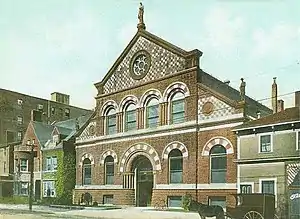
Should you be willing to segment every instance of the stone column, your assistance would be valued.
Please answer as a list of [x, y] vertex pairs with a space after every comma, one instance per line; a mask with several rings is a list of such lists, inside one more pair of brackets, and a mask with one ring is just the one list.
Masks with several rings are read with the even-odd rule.
[[167, 104], [169, 103], [165, 102], [164, 103], [160, 103], [160, 125], [166, 125], [168, 123], [167, 119], [168, 117], [167, 118], [168, 113], [167, 115], [168, 111], [167, 113], [168, 107], [167, 107], [168, 105]]
[[138, 129], [143, 129], [145, 125], [144, 122], [144, 112], [145, 108], [143, 107], [142, 107], [138, 109], [138, 116], [137, 114], [138, 118]]
[[117, 130], [117, 133], [122, 132], [123, 132], [123, 112], [118, 112], [120, 113], [117, 113], [116, 117], [117, 121], [116, 124], [117, 128], [116, 126]]
[[104, 125], [105, 120], [104, 116], [100, 116], [99, 118], [99, 122], [97, 126], [98, 126], [98, 130], [99, 136], [103, 136], [104, 134], [104, 132], [105, 128], [104, 130], [105, 123]]

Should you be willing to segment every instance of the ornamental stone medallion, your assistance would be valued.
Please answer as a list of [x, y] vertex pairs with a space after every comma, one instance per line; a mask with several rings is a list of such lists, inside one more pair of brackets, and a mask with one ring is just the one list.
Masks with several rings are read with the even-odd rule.
[[212, 114], [212, 113], [214, 110], [214, 104], [211, 102], [207, 102], [203, 105], [202, 109], [202, 113], [207, 116], [211, 114]]
[[132, 78], [136, 80], [139, 80], [146, 76], [150, 68], [151, 62], [151, 58], [150, 54], [147, 51], [143, 50], [139, 50], [132, 58], [130, 64], [130, 73]]

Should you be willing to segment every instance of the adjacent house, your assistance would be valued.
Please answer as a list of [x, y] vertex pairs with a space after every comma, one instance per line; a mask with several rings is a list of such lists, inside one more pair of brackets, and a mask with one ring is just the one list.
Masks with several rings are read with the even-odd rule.
[[[15, 145], [14, 151], [15, 169], [14, 176], [15, 184], [14, 188], [15, 195], [28, 196], [30, 181], [31, 156], [34, 156], [33, 163], [33, 178], [34, 196], [36, 200], [39, 200], [48, 197], [52, 198], [58, 196], [57, 191], [59, 186], [59, 197], [61, 197], [72, 199], [72, 189], [74, 188], [75, 180], [75, 148], [74, 144], [75, 138], [74, 136], [79, 128], [87, 121], [91, 114], [60, 122], [50, 125], [35, 121], [30, 122], [21, 145]], [[72, 176], [72, 170], [73, 172], [73, 179]]]
[[300, 203], [299, 181], [300, 159], [299, 143], [300, 131], [300, 92], [296, 92], [295, 97], [295, 107], [284, 109], [275, 104], [275, 101], [282, 105], [282, 101], [277, 101], [276, 95], [273, 101], [273, 106], [274, 114], [248, 122], [242, 125], [235, 127], [234, 130], [237, 134], [238, 138], [238, 153], [237, 157], [238, 171], [238, 191], [242, 193], [255, 193], [259, 192], [275, 194], [276, 202], [277, 214], [284, 218], [291, 218], [296, 215], [299, 217], [300, 213], [299, 207]]
[[79, 136], [76, 140], [76, 186], [74, 192], [74, 203], [79, 202], [82, 194], [87, 192], [91, 194], [94, 201], [105, 204], [109, 203], [142, 206], [166, 204], [171, 207], [177, 207], [181, 205], [182, 196], [187, 193], [191, 194], [195, 199], [204, 203], [217, 204], [223, 206], [235, 203], [233, 196], [237, 191], [237, 182], [236, 155], [237, 147], [236, 136], [230, 129], [256, 116], [256, 111], [260, 111], [262, 116], [271, 114], [272, 110], [245, 95], [245, 80], [241, 80], [240, 91], [235, 90], [226, 82], [222, 82], [201, 69], [200, 60], [202, 52], [198, 50], [186, 51], [148, 32], [142, 18], [138, 25], [137, 32], [120, 56], [113, 65], [101, 82], [95, 84], [97, 91], [95, 114], [79, 132]]
[[90, 110], [81, 108], [70, 105], [70, 96], [62, 93], [55, 92], [51, 94], [51, 100], [44, 99], [0, 88], [0, 154], [1, 152], [0, 161], [0, 196], [8, 196], [12, 195], [14, 170], [14, 146], [21, 143], [30, 121], [37, 121], [48, 124], [59, 121], [70, 119], [93, 112]]

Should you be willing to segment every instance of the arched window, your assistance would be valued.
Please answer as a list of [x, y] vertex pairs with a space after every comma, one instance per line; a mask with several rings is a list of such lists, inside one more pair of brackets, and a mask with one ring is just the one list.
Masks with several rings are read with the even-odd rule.
[[181, 151], [177, 149], [173, 149], [169, 154], [169, 182], [172, 183], [182, 183], [183, 162], [183, 159]]
[[220, 145], [217, 145], [212, 147], [210, 152], [211, 176], [211, 180], [210, 178], [211, 183], [225, 183], [226, 181], [227, 163], [227, 159], [226, 150], [224, 146]]
[[114, 160], [112, 156], [107, 156], [105, 159], [104, 163], [105, 169], [105, 184], [113, 184], [114, 182]]
[[109, 109], [109, 110], [106, 115], [106, 129], [107, 131], [106, 130], [107, 135], [114, 134], [115, 134], [117, 130], [116, 127], [116, 112], [114, 108], [113, 108]]
[[136, 125], [137, 127], [136, 120], [136, 108], [134, 104], [129, 104], [126, 109], [125, 114], [125, 131], [135, 130], [137, 128]]
[[83, 185], [91, 185], [91, 162], [89, 158], [85, 158], [83, 162]]
[[171, 107], [170, 111], [171, 116], [170, 119], [170, 123], [174, 124], [179, 123], [181, 123], [185, 121], [185, 109], [184, 98], [184, 94], [180, 92], [178, 92], [174, 94], [171, 100]]
[[158, 126], [159, 118], [159, 103], [157, 99], [155, 98], [151, 98], [148, 102], [146, 108], [146, 127], [149, 128], [156, 127]]

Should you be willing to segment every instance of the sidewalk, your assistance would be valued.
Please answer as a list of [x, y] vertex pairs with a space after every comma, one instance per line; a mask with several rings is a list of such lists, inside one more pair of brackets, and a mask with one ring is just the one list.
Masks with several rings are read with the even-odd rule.
[[111, 210], [94, 210], [90, 209], [78, 210], [74, 210], [66, 212], [61, 212], [57, 214], [64, 215], [83, 216], [88, 217], [92, 217], [104, 219], [198, 219], [200, 218], [199, 214], [195, 213], [191, 213], [166, 211], [158, 211], [152, 210], [148, 208], [128, 207], [130, 208]]
[[[46, 206], [39, 206], [33, 205], [33, 211], [41, 212], [45, 212], [52, 213], [56, 215], [65, 217], [72, 216], [95, 218], [104, 219], [198, 219], [200, 218], [199, 214], [192, 212], [162, 211], [153, 210], [153, 208], [132, 207], [128, 207], [120, 209], [108, 210], [103, 210], [91, 207], [87, 207], [81, 210], [68, 209], [50, 208]], [[0, 204], [0, 209], [23, 210], [28, 210], [28, 205], [18, 205], [4, 204]]]

